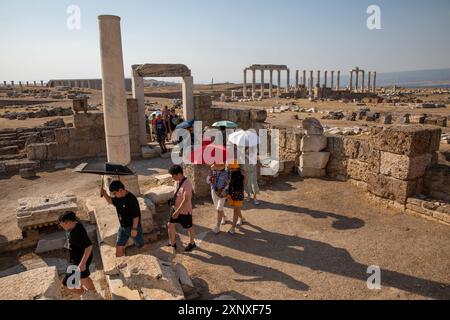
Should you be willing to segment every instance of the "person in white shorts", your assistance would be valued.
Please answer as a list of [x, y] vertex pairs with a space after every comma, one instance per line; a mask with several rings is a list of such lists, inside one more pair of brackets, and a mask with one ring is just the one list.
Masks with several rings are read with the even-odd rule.
[[216, 164], [211, 165], [211, 170], [207, 178], [207, 182], [211, 187], [211, 195], [215, 208], [217, 212], [217, 225], [211, 230], [217, 235], [220, 231], [220, 225], [226, 223], [224, 208], [227, 197], [227, 191], [229, 180], [229, 174], [226, 168], [225, 164]]

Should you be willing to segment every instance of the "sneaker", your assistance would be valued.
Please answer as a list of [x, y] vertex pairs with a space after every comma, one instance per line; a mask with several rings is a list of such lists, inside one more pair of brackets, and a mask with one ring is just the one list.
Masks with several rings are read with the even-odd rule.
[[234, 235], [235, 233], [235, 228], [233, 227], [232, 226], [228, 232], [229, 234]]
[[216, 234], [220, 233], [220, 230], [216, 225], [212, 230], [213, 233]]
[[224, 225], [227, 223], [225, 215], [222, 219], [221, 224]]
[[186, 248], [185, 247], [185, 252], [190, 252], [197, 247], [195, 243], [191, 244], [190, 242]]
[[242, 218], [239, 218], [237, 224], [239, 226], [243, 225], [245, 223], [245, 219], [244, 218], [240, 219]]

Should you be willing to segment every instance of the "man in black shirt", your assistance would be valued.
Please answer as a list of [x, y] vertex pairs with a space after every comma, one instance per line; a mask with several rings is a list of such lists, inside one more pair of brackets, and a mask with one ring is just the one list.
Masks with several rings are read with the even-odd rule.
[[107, 202], [115, 206], [118, 216], [120, 224], [117, 236], [116, 249], [116, 257], [122, 257], [125, 253], [125, 247], [130, 237], [132, 238], [136, 247], [145, 250], [146, 248], [144, 245], [143, 232], [141, 224], [141, 214], [138, 200], [132, 193], [126, 190], [123, 184], [119, 181], [113, 181], [110, 185], [109, 190], [114, 197], [112, 198], [108, 195], [102, 185], [101, 191], [101, 195], [105, 198]]
[[[92, 261], [92, 244], [83, 225], [77, 220], [75, 213], [71, 211], [67, 211], [59, 217], [59, 225], [66, 231], [69, 247], [69, 261], [70, 265], [68, 270], [73, 270], [67, 273], [63, 280], [63, 285], [73, 292], [82, 295], [87, 295], [87, 293], [95, 293], [96, 289], [90, 276], [90, 272], [89, 268]], [[80, 276], [77, 280], [76, 271], [80, 271]]]

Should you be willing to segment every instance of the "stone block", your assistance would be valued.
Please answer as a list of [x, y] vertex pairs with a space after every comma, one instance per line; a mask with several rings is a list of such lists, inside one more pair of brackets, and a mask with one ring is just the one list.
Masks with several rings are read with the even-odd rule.
[[359, 148], [361, 143], [359, 140], [351, 138], [344, 138], [344, 148], [345, 156], [350, 159], [356, 159], [358, 156]]
[[344, 138], [340, 136], [331, 136], [327, 137], [327, 148], [324, 150], [330, 152], [331, 156], [331, 158], [336, 159], [345, 159], [347, 158], [344, 144]]
[[[60, 231], [62, 232], [57, 232], [48, 234], [41, 236], [36, 247], [35, 252], [37, 254], [43, 253], [51, 251], [63, 249], [67, 239], [65, 231]], [[92, 243], [96, 243], [97, 230], [95, 225], [83, 224], [86, 229], [88, 236], [92, 242]]]
[[298, 168], [297, 166], [297, 171], [300, 176], [304, 178], [314, 178], [325, 177], [326, 175], [326, 171], [325, 169], [311, 168], [303, 167], [299, 166]]
[[267, 118], [267, 111], [265, 110], [250, 110], [250, 116], [252, 121], [257, 122], [265, 122]]
[[141, 223], [143, 230], [143, 234], [148, 234], [152, 232], [154, 227], [153, 222], [153, 216], [155, 215], [156, 211], [155, 206], [149, 199], [141, 197], [137, 197], [139, 203], [141, 214]]
[[174, 181], [171, 174], [164, 174], [162, 175], [157, 175], [154, 177], [158, 185], [164, 185], [173, 186], [174, 182]]
[[19, 228], [23, 230], [29, 228], [37, 227], [37, 226], [57, 223], [60, 214], [66, 211], [72, 211], [76, 212], [78, 208], [77, 199], [72, 193], [59, 193], [57, 194], [52, 194], [42, 197], [32, 197], [19, 199], [19, 206], [16, 211], [17, 221]]
[[302, 126], [304, 130], [305, 130], [307, 135], [322, 135], [324, 131], [320, 121], [315, 118], [310, 117], [306, 117], [302, 122]]
[[0, 278], [0, 296], [0, 300], [30, 300], [53, 299], [61, 299], [61, 284], [58, 275], [57, 267], [51, 266], [53, 267], [47, 267], [39, 268]]
[[325, 169], [330, 157], [330, 153], [328, 152], [304, 152], [300, 157], [300, 167], [304, 168], [308, 168]]
[[433, 152], [438, 150], [438, 141], [440, 141], [441, 132], [441, 128], [432, 129], [423, 127], [419, 125], [412, 125], [410, 126], [393, 126], [386, 128], [376, 135], [371, 138], [371, 141], [377, 150], [388, 152], [414, 157], [420, 155]]
[[348, 176], [347, 171], [347, 164], [348, 160], [344, 159], [338, 159], [331, 156], [326, 168], [327, 177], [328, 176], [335, 179], [341, 181], [346, 181]]
[[367, 182], [369, 173], [370, 173], [369, 165], [367, 163], [353, 159], [349, 159], [347, 163], [347, 172], [349, 177], [356, 180], [360, 181]]
[[327, 145], [327, 137], [326, 137], [322, 135], [304, 135], [301, 141], [301, 145], [300, 150], [303, 152], [319, 152], [325, 149]]
[[376, 174], [370, 173], [368, 176], [368, 191], [377, 196], [395, 201], [402, 204], [405, 204], [408, 198], [416, 194], [418, 181], [416, 180], [412, 180], [406, 181], [397, 179], [380, 174]]
[[23, 168], [25, 169], [20, 169], [19, 172], [20, 176], [25, 179], [31, 179], [36, 177], [36, 173], [35, 169], [31, 168]]
[[153, 256], [149, 255], [135, 255], [133, 256], [121, 257], [117, 259], [117, 270], [120, 278], [126, 286], [132, 290], [137, 290], [142, 292], [144, 299], [147, 299], [146, 294], [143, 288], [148, 289], [157, 289], [162, 290], [170, 294], [174, 300], [180, 300], [184, 299], [184, 294], [176, 272], [173, 269], [170, 263], [164, 262]]
[[27, 158], [30, 160], [46, 160], [47, 158], [47, 144], [45, 143], [37, 143], [35, 144], [29, 144], [27, 147]]
[[400, 155], [387, 152], [381, 152], [380, 173], [389, 176], [399, 179], [404, 180], [411, 180], [420, 177], [424, 175], [427, 168], [430, 165], [432, 156], [431, 154], [425, 154], [414, 157], [409, 157], [405, 155]]
[[55, 141], [59, 144], [65, 144], [69, 143], [70, 139], [70, 133], [69, 128], [58, 128], [57, 130], [56, 128], [54, 132], [55, 136]]
[[145, 197], [149, 199], [155, 204], [165, 204], [174, 195], [175, 189], [173, 186], [169, 186], [164, 185], [157, 187], [147, 190], [144, 194]]
[[160, 153], [160, 149], [158, 148], [152, 148], [148, 146], [145, 146], [141, 148], [141, 154], [142, 158], [147, 159], [149, 159], [159, 157]]

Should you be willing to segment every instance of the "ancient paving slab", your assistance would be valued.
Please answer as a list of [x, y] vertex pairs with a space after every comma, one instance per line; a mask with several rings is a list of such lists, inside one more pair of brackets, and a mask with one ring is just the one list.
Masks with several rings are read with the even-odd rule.
[[55, 266], [59, 274], [62, 274], [66, 272], [68, 264], [67, 259], [55, 258], [42, 258], [38, 257], [32, 259], [21, 262], [21, 264], [15, 266], [2, 271], [0, 271], [0, 278], [5, 277], [27, 271], [40, 268], [49, 267]]
[[78, 211], [77, 199], [75, 195], [71, 193], [58, 193], [56, 194], [51, 194], [44, 197], [34, 197], [22, 198], [18, 200], [19, 206], [17, 209], [17, 222], [19, 227], [23, 230], [29, 228], [34, 228], [39, 226], [57, 223], [58, 218], [60, 214], [66, 211]]
[[0, 296], [0, 300], [26, 300], [49, 299], [61, 299], [61, 286], [56, 267], [43, 267], [24, 272], [6, 277], [0, 278]]
[[[142, 290], [142, 288], [155, 289], [163, 290], [172, 295], [172, 299], [179, 300], [184, 298], [184, 294], [176, 273], [173, 269], [170, 263], [161, 261], [160, 259], [150, 255], [136, 255], [134, 256], [117, 258], [117, 269], [122, 280], [126, 286], [133, 290]], [[142, 292], [144, 299], [146, 298], [144, 290]]]
[[172, 178], [171, 174], [164, 174], [162, 175], [158, 175], [154, 177], [158, 185], [164, 185], [173, 186], [174, 182]]

